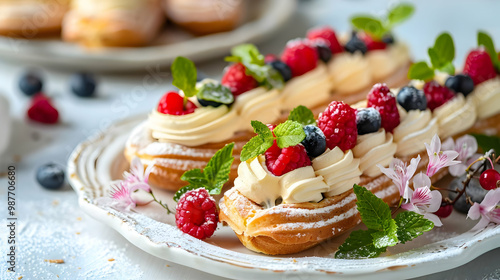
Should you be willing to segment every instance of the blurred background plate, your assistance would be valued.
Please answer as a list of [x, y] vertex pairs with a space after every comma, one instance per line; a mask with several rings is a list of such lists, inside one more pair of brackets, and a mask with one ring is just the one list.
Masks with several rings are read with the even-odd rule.
[[77, 45], [64, 42], [59, 39], [35, 39], [31, 40], [5, 37], [0, 37], [0, 57], [4, 59], [33, 64], [63, 68], [94, 71], [119, 71], [144, 70], [147, 66], [168, 65], [178, 56], [184, 56], [196, 61], [200, 61], [227, 54], [231, 47], [243, 43], [257, 43], [267, 38], [279, 29], [292, 15], [296, 6], [296, 0], [252, 0], [249, 7], [246, 21], [237, 28], [231, 31], [198, 37], [193, 36], [178, 28], [169, 26], [156, 40], [151, 46], [135, 48], [110, 48], [94, 50], [87, 50]]

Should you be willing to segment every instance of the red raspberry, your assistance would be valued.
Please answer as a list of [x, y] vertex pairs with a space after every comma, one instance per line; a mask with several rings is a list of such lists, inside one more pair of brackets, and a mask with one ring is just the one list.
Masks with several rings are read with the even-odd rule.
[[327, 147], [331, 149], [335, 148], [337, 146], [344, 151], [351, 149], [356, 145], [357, 137], [356, 110], [343, 102], [339, 101], [332, 101], [329, 105], [319, 117], [317, 122], [318, 126], [323, 132], [326, 138]]
[[279, 58], [274, 54], [267, 54], [264, 59], [265, 63], [269, 63], [279, 60]]
[[189, 191], [182, 195], [177, 205], [175, 218], [177, 227], [182, 231], [198, 239], [204, 239], [212, 236], [217, 227], [218, 221], [218, 212], [215, 201], [204, 188], [201, 188]]
[[288, 42], [285, 48], [281, 57], [281, 60], [290, 67], [293, 76], [299, 76], [304, 74], [316, 68], [319, 59], [318, 54], [315, 47], [311, 46], [308, 41], [300, 40], [293, 40]]
[[333, 29], [327, 26], [323, 26], [325, 27], [319, 27], [312, 29], [307, 32], [307, 37], [309, 40], [313, 40], [317, 38], [321, 38], [324, 39], [329, 42], [329, 45], [332, 52], [332, 54], [343, 52], [344, 49], [337, 39], [335, 32]]
[[358, 37], [365, 42], [366, 46], [369, 51], [374, 50], [381, 50], [386, 49], [387, 45], [385, 42], [376, 40], [367, 34], [363, 33], [360, 33]]
[[400, 122], [400, 118], [395, 96], [390, 92], [390, 90], [385, 83], [378, 83], [373, 86], [367, 97], [368, 100], [367, 105], [368, 107], [372, 107], [379, 111], [381, 118], [381, 126], [388, 132], [392, 132], [394, 128], [398, 126]]
[[32, 121], [48, 124], [53, 124], [58, 122], [59, 116], [57, 109], [55, 109], [48, 98], [42, 94], [38, 92], [33, 98], [29, 109], [28, 110], [27, 115]]
[[251, 75], [247, 75], [245, 66], [241, 63], [234, 63], [226, 68], [224, 74], [222, 78], [221, 84], [229, 88], [235, 97], [254, 88], [258, 87], [258, 83]]
[[280, 176], [296, 169], [306, 166], [310, 166], [311, 162], [307, 154], [305, 147], [300, 144], [293, 146], [281, 149], [277, 146], [276, 139], [272, 146], [265, 152], [266, 164], [269, 171], [276, 176]]
[[473, 81], [475, 86], [485, 81], [496, 77], [496, 73], [491, 59], [489, 55], [485, 50], [481, 49], [471, 50], [466, 59], [464, 67], [463, 72], [471, 77]]
[[432, 111], [438, 107], [442, 105], [455, 96], [453, 92], [448, 88], [439, 84], [439, 83], [435, 81], [431, 81], [424, 84], [423, 90], [425, 94], [427, 101], [427, 107]]
[[177, 92], [171, 91], [163, 96], [158, 104], [157, 111], [164, 114], [173, 115], [184, 115], [189, 114], [194, 112], [197, 107], [194, 103], [188, 100], [185, 109], [184, 106], [184, 97], [180, 96]]

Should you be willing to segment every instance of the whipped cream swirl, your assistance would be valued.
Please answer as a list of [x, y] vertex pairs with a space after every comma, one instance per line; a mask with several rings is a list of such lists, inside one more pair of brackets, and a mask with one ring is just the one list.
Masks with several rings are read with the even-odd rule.
[[454, 98], [434, 110], [433, 114], [437, 118], [439, 135], [442, 140], [464, 131], [472, 127], [476, 119], [476, 109], [474, 103], [466, 100], [462, 94], [457, 94]]
[[471, 98], [475, 104], [476, 108], [477, 114], [478, 119], [485, 119], [500, 113], [500, 76], [492, 79], [485, 81], [475, 87], [474, 91], [470, 94]]
[[393, 141], [393, 137], [391, 133], [386, 133], [382, 127], [379, 131], [363, 135], [358, 135], [356, 146], [352, 150], [355, 157], [360, 159], [360, 163], [359, 168], [364, 175], [371, 177], [376, 177], [382, 174], [379, 167], [376, 166], [379, 164], [385, 167], [389, 166], [389, 165], [392, 160], [397, 149], [397, 145]]
[[408, 112], [403, 116], [400, 124], [393, 130], [394, 141], [397, 145], [396, 156], [409, 156], [425, 150], [423, 143], [431, 143], [432, 138], [438, 131], [437, 119], [432, 117], [431, 110], [427, 109], [424, 111], [416, 110], [412, 110]]

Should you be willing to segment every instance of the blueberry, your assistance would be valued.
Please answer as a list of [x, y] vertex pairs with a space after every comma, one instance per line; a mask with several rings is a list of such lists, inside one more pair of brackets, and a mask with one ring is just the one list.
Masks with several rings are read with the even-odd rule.
[[458, 93], [462, 93], [465, 97], [466, 96], [473, 91], [474, 87], [474, 83], [471, 77], [465, 74], [456, 74], [458, 75], [448, 77], [445, 83], [445, 86], [454, 91]]
[[326, 149], [326, 138], [324, 134], [321, 129], [316, 126], [312, 125], [307, 125], [303, 127], [306, 137], [301, 143], [306, 149], [307, 153], [309, 157], [316, 157], [322, 154]]
[[374, 108], [365, 108], [357, 110], [356, 117], [357, 126], [358, 134], [361, 135], [376, 132], [380, 129], [381, 125], [381, 116], [379, 112]]
[[332, 52], [329, 46], [325, 44], [319, 43], [320, 44], [315, 44], [316, 49], [319, 57], [321, 61], [325, 62], [325, 63], [329, 62], [332, 57]]
[[94, 95], [96, 87], [96, 81], [92, 74], [86, 73], [77, 73], [72, 76], [70, 80], [70, 84], [72, 92], [76, 95], [80, 97], [90, 97]]
[[279, 60], [276, 60], [269, 63], [270, 66], [280, 73], [283, 78], [283, 79], [285, 82], [291, 79], [292, 77], [292, 72], [289, 66], [283, 62]]
[[352, 36], [350, 40], [345, 44], [344, 49], [349, 52], [352, 53], [359, 51], [363, 54], [365, 54], [367, 51], [367, 46], [364, 41], [363, 41], [359, 38], [356, 36]]
[[389, 33], [385, 35], [382, 38], [382, 42], [383, 42], [389, 45], [395, 43], [394, 36], [393, 38], [392, 34]]
[[423, 91], [419, 90], [412, 86], [406, 86], [401, 89], [397, 95], [397, 101], [399, 105], [403, 107], [406, 111], [415, 110], [419, 110], [423, 111], [427, 109], [427, 100], [425, 95]]
[[[472, 201], [480, 203], [484, 198], [488, 191], [482, 188], [479, 183], [479, 180], [475, 178], [472, 178], [465, 192], [470, 196]], [[454, 208], [458, 211], [462, 213], [468, 213], [471, 206], [470, 204], [466, 203], [465, 194], [458, 199], [454, 205]], [[449, 189], [453, 190], [457, 189], [459, 190], [463, 189], [463, 183], [462, 183], [465, 179], [465, 175], [454, 179], [450, 184]], [[457, 193], [453, 192], [449, 192], [448, 197], [452, 200], [456, 199]]]
[[205, 107], [210, 106], [214, 107], [218, 107], [223, 104], [230, 106], [234, 101], [234, 97], [229, 88], [222, 85], [209, 82], [211, 83], [206, 83], [202, 85], [197, 95], [197, 99], [200, 104]]
[[25, 74], [20, 78], [19, 83], [19, 87], [24, 94], [28, 96], [31, 96], [41, 91], [43, 87], [43, 83], [40, 77], [40, 76], [35, 73], [30, 72]]
[[54, 190], [59, 189], [64, 186], [65, 178], [65, 174], [64, 170], [61, 166], [54, 163], [48, 163], [38, 168], [36, 174], [36, 178], [39, 184], [44, 188]]

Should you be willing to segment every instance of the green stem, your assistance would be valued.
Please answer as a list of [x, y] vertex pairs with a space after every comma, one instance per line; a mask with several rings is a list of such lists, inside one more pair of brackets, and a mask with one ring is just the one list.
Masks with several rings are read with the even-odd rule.
[[163, 203], [162, 201], [157, 199], [152, 191], [150, 193], [156, 203], [160, 204], [163, 208], [167, 210], [167, 214], [172, 214], [173, 212], [169, 209], [168, 205]]

